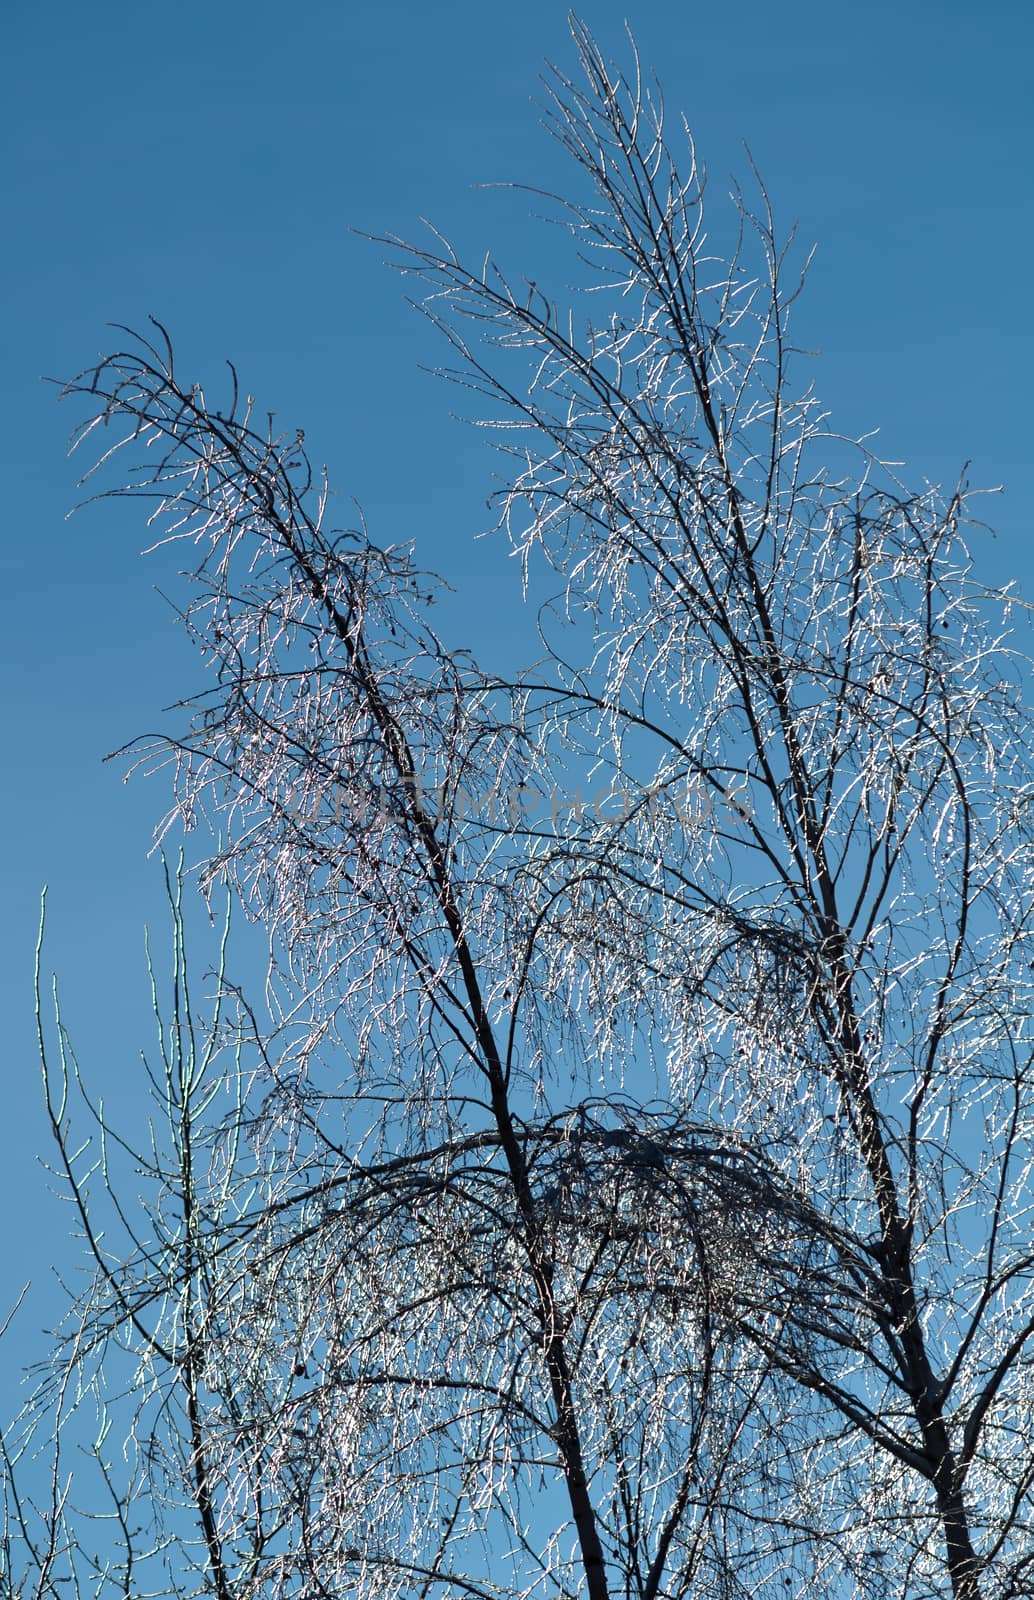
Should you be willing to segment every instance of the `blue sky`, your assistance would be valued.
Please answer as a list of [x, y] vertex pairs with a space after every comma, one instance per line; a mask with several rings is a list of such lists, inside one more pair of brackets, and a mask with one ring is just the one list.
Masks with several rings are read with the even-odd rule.
[[[65, 521], [77, 492], [63, 444], [73, 421], [39, 377], [71, 375], [112, 341], [104, 325], [159, 316], [175, 335], [184, 367], [214, 381], [226, 356], [286, 427], [301, 426], [344, 499], [357, 498], [379, 543], [414, 537], [421, 562], [444, 573], [459, 590], [457, 644], [504, 655], [521, 635], [516, 577], [499, 540], [478, 543], [495, 464], [477, 435], [452, 417], [461, 399], [420, 369], [436, 360], [434, 337], [404, 303], [405, 287], [354, 229], [415, 234], [424, 215], [478, 256], [486, 248], [562, 300], [565, 280], [554, 236], [531, 222], [522, 197], [473, 185], [511, 178], [563, 190], [564, 162], [538, 127], [534, 101], [544, 58], [574, 66], [560, 3], [367, 6], [301, 0], [291, 11], [263, 0], [183, 0], [174, 10], [110, 0], [95, 5], [15, 2], [0, 21], [5, 66], [2, 293], [4, 695], [8, 760], [3, 788], [5, 1093], [0, 1145], [4, 1214], [20, 1220], [4, 1237], [1, 1316], [25, 1277], [38, 1284], [3, 1364], [17, 1363], [53, 1302], [46, 1262], [68, 1257], [64, 1212], [46, 1197], [30, 985], [40, 886], [51, 884], [48, 966], [61, 972], [67, 1018], [87, 1072], [113, 1102], [139, 1105], [138, 1051], [150, 1026], [140, 930], [147, 919], [163, 930], [159, 873], [146, 860], [151, 828], [169, 799], [162, 778], [127, 785], [104, 753], [158, 724], [160, 709], [197, 683], [195, 667], [154, 585], [170, 578], [170, 562], [140, 560], [146, 532], [129, 506], [94, 507]], [[989, 582], [1013, 579], [1034, 600], [1030, 378], [1034, 362], [1030, 303], [1033, 8], [1017, 0], [778, 5], [748, 0], [731, 9], [643, 0], [630, 15], [645, 62], [659, 69], [671, 114], [686, 112], [719, 205], [748, 141], [783, 223], [819, 246], [796, 328], [816, 350], [815, 384], [844, 432], [881, 428], [881, 447], [915, 478], [952, 479], [968, 458], [974, 482], [1008, 486], [987, 509], [999, 532], [975, 552]], [[623, 4], [586, 0], [584, 15], [610, 53], [624, 57]]]

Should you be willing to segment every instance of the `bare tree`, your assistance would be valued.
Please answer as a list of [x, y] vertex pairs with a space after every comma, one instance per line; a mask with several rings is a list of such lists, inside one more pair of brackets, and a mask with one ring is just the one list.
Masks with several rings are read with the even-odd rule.
[[[553, 74], [549, 120], [582, 190], [555, 202], [594, 298], [583, 332], [536, 287], [463, 262], [441, 241], [396, 249], [456, 354], [454, 376], [488, 399], [514, 463], [500, 506], [534, 598], [551, 572], [560, 593], [540, 611], [544, 659], [520, 676], [492, 675], [444, 645], [426, 620], [434, 583], [403, 551], [330, 526], [327, 481], [312, 474], [301, 437], [275, 436], [233, 381], [219, 409], [177, 374], [165, 331], [129, 343], [68, 387], [90, 406], [81, 439], [113, 428], [100, 461], [131, 451], [129, 493], [151, 498], [159, 525], [198, 550], [185, 624], [213, 673], [179, 738], [143, 742], [141, 761], [175, 758], [179, 815], [220, 835], [202, 882], [224, 881], [270, 929], [269, 1026], [221, 976], [205, 1023], [187, 1008], [181, 938], [159, 1089], [168, 1137], [146, 1162], [145, 1229], [124, 1213], [126, 1249], [99, 1238], [56, 1067], [48, 1078], [62, 1168], [95, 1258], [96, 1278], [26, 1425], [39, 1436], [47, 1408], [129, 1383], [133, 1450], [125, 1483], [109, 1474], [118, 1554], [90, 1563], [62, 1476], [35, 1521], [11, 1474], [8, 1561], [20, 1539], [26, 1593], [114, 1583], [125, 1593], [479, 1596], [933, 1596], [988, 1600], [1034, 1594], [1034, 1255], [1031, 1251], [1031, 843], [1027, 722], [1001, 605], [969, 575], [969, 491], [911, 493], [865, 448], [835, 436], [797, 374], [788, 321], [798, 288], [764, 197], [735, 196], [729, 249], [707, 243], [701, 172], [669, 153], [656, 91], [616, 74], [575, 22], [583, 83]], [[144, 1536], [130, 1514], [141, 1483], [156, 1509]]]

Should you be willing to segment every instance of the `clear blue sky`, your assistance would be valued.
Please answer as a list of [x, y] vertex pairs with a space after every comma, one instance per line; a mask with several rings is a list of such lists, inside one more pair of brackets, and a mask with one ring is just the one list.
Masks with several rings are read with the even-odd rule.
[[[39, 376], [69, 376], [112, 339], [104, 324], [158, 315], [174, 331], [185, 367], [214, 378], [225, 356], [286, 426], [301, 425], [342, 495], [357, 497], [379, 542], [415, 537], [422, 563], [445, 572], [464, 595], [462, 644], [489, 649], [517, 636], [498, 622], [519, 600], [501, 545], [471, 541], [483, 527], [494, 462], [476, 436], [450, 418], [459, 397], [417, 369], [436, 358], [429, 332], [403, 304], [403, 286], [352, 228], [415, 233], [424, 214], [479, 254], [489, 244], [516, 272], [564, 294], [551, 236], [525, 223], [525, 202], [473, 184], [511, 178], [563, 189], [563, 161], [538, 128], [534, 99], [544, 57], [572, 66], [562, 4], [353, 5], [301, 0], [291, 9], [262, 0], [181, 0], [176, 7], [13, 0], [0, 22], [4, 77], [2, 313], [4, 690], [7, 764], [2, 794], [4, 859], [2, 1200], [5, 1230], [0, 1314], [27, 1275], [40, 1283], [0, 1371], [29, 1350], [28, 1336], [53, 1301], [44, 1284], [67, 1214], [49, 1201], [35, 1155], [44, 1144], [30, 1006], [31, 960], [41, 883], [52, 885], [48, 967], [57, 966], [84, 1066], [112, 1102], [138, 1103], [137, 1051], [149, 1027], [140, 940], [143, 920], [161, 925], [158, 873], [145, 862], [151, 827], [168, 800], [162, 779], [125, 785], [101, 755], [158, 722], [158, 710], [197, 682], [194, 666], [153, 586], [166, 572], [138, 558], [145, 532], [125, 507], [95, 508], [65, 521], [76, 492], [63, 441], [71, 423]], [[718, 203], [748, 141], [783, 220], [819, 247], [797, 331], [820, 351], [815, 384], [844, 432], [881, 428], [881, 447], [917, 477], [952, 478], [969, 458], [975, 482], [1007, 484], [1007, 496], [988, 505], [1000, 535], [978, 552], [990, 582], [1015, 578], [1034, 600], [1031, 509], [1032, 65], [1034, 10], [1025, 0], [923, 0], [831, 5], [828, 0], [742, 0], [734, 7], [641, 0], [631, 16], [644, 60], [660, 70], [670, 112], [688, 115]], [[623, 52], [623, 3], [586, 0], [584, 15], [611, 53]]]

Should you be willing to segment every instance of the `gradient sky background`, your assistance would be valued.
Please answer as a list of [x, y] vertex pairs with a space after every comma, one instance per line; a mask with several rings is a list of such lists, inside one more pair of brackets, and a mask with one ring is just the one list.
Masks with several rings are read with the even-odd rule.
[[[63, 442], [75, 419], [39, 377], [72, 375], [112, 342], [104, 324], [159, 316], [175, 335], [183, 369], [214, 381], [226, 356], [285, 427], [304, 426], [315, 462], [327, 460], [337, 490], [360, 501], [377, 543], [415, 538], [420, 561], [457, 585], [455, 643], [481, 651], [488, 665], [511, 665], [523, 632], [516, 575], [500, 539], [476, 544], [495, 467], [482, 439], [451, 417], [462, 397], [418, 369], [441, 353], [376, 249], [349, 229], [417, 234], [422, 214], [479, 256], [488, 245], [507, 266], [564, 299], [556, 236], [529, 222], [525, 198], [472, 185], [510, 178], [563, 190], [564, 160], [539, 129], [534, 101], [544, 58], [574, 68], [563, 5], [530, 0], [508, 8], [477, 3], [369, 5], [180, 0], [176, 7], [9, 0], [0, 23], [3, 93], [2, 427], [5, 746], [2, 1105], [0, 1175], [4, 1218], [0, 1319], [27, 1277], [35, 1287], [0, 1359], [4, 1377], [38, 1350], [33, 1335], [57, 1303], [47, 1263], [75, 1259], [37, 1157], [45, 1148], [31, 1007], [32, 956], [41, 884], [51, 884], [46, 969], [60, 972], [67, 1020], [87, 1075], [131, 1121], [143, 1104], [138, 1055], [150, 1026], [141, 937], [146, 920], [164, 937], [160, 877], [146, 851], [169, 794], [162, 778], [128, 784], [103, 754], [159, 724], [160, 709], [198, 685], [198, 671], [154, 585], [168, 580], [175, 562], [138, 558], [148, 539], [132, 507], [103, 505], [64, 520], [77, 495]], [[1030, 302], [1033, 8], [1026, 0], [742, 3], [732, 8], [642, 0], [630, 15], [645, 62], [659, 69], [670, 114], [686, 112], [719, 205], [748, 141], [783, 222], [819, 248], [796, 324], [798, 340], [821, 351], [814, 381], [842, 431], [879, 429], [882, 452], [907, 462], [909, 479], [953, 480], [966, 459], [974, 482], [1008, 486], [986, 509], [998, 532], [975, 550], [982, 574], [1034, 598], [1030, 380], [1034, 359]], [[586, 0], [583, 13], [610, 54], [627, 61], [623, 0]], [[1029, 651], [1034, 633], [1021, 619], [1016, 641]]]

